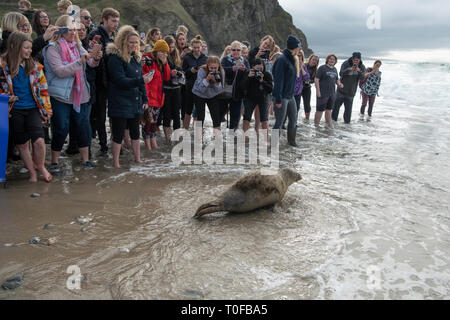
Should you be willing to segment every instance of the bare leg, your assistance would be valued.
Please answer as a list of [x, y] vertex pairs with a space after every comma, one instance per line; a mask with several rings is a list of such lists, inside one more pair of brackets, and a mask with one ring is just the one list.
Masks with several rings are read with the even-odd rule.
[[148, 138], [149, 139], [144, 139], [146, 150], [150, 150], [148, 151], [152, 150], [150, 139]]
[[310, 119], [310, 113], [305, 113], [305, 119], [308, 120]]
[[119, 144], [113, 141], [112, 144], [112, 145], [113, 163], [115, 168], [119, 168], [121, 167], [119, 163], [119, 159], [121, 147], [121, 144]]
[[170, 143], [171, 129], [170, 127], [163, 127], [164, 132], [166, 141], [168, 143]]
[[137, 140], [131, 140], [131, 144], [136, 163], [141, 163], [140, 152], [140, 141], [139, 139]]
[[183, 126], [185, 130], [189, 130], [191, 118], [191, 115], [187, 114], [186, 113], [183, 121]]
[[87, 162], [88, 160], [89, 162], [89, 147], [82, 147], [84, 148], [79, 148], [79, 150], [82, 160], [83, 164]]
[[262, 123], [261, 121], [261, 126], [263, 130], [266, 130], [266, 140], [268, 143], [269, 139], [269, 134], [268, 129], [269, 125], [268, 121], [263, 121]]
[[52, 150], [52, 156], [51, 154], [52, 163], [54, 163], [58, 164], [59, 162], [59, 157], [61, 153], [60, 151], [56, 151]]
[[261, 125], [260, 118], [259, 106], [256, 106], [255, 109], [254, 113], [255, 121], [255, 129], [257, 132], [260, 128], [260, 123]]
[[156, 142], [156, 137], [154, 137], [150, 139], [152, 148], [154, 149], [158, 149], [157, 140]]
[[43, 138], [38, 138], [33, 144], [33, 148], [34, 152], [33, 153], [34, 165], [38, 171], [42, 174], [46, 182], [50, 182], [52, 179], [52, 175], [46, 170], [45, 165], [45, 155], [46, 151], [45, 142]]
[[30, 178], [29, 181], [32, 182], [36, 182], [38, 181], [37, 177], [37, 173], [35, 169], [34, 164], [29, 148], [29, 144], [27, 141], [25, 144], [19, 145], [18, 146], [19, 153], [21, 158], [24, 163], [25, 166], [28, 170], [30, 174]]
[[326, 110], [325, 113], [325, 122], [329, 125], [331, 125], [331, 121], [332, 117], [331, 119], [332, 110]]
[[323, 112], [321, 111], [316, 111], [315, 116], [315, 120], [314, 122], [317, 127], [320, 123], [322, 116]]

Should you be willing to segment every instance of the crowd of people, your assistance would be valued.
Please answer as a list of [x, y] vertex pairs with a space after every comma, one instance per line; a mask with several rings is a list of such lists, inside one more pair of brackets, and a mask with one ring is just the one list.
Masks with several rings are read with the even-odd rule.
[[[365, 68], [359, 52], [355, 52], [343, 63], [339, 73], [335, 67], [338, 59], [334, 54], [327, 55], [324, 65], [319, 66], [319, 57], [313, 53], [306, 59], [299, 39], [290, 34], [281, 50], [270, 35], [264, 36], [255, 48], [247, 41], [234, 41], [226, 47], [221, 57], [208, 54], [208, 45], [200, 35], [188, 41], [189, 30], [183, 25], [165, 37], [157, 26], [141, 34], [136, 26], [126, 25], [119, 27], [120, 13], [111, 7], [103, 9], [99, 23], [95, 25], [88, 10], [81, 9], [79, 22], [69, 15], [72, 4], [70, 0], [60, 0], [57, 4], [60, 15], [53, 24], [45, 9], [34, 10], [28, 0], [19, 0], [18, 5], [19, 12], [6, 13], [1, 22], [2, 37], [0, 45], [0, 94], [9, 95], [10, 139], [8, 147], [8, 159], [14, 159], [17, 150], [30, 175], [30, 181], [37, 181], [40, 173], [48, 183], [59, 170], [59, 158], [69, 135], [66, 154], [80, 154], [83, 166], [92, 167], [91, 142], [98, 137], [100, 157], [108, 154], [107, 119], [111, 128], [111, 149], [114, 167], [120, 168], [121, 149], [124, 145], [131, 150], [137, 163], [141, 162], [140, 150], [141, 134], [147, 150], [158, 149], [157, 134], [162, 126], [166, 141], [170, 141], [171, 131], [181, 128], [189, 130], [193, 120], [204, 123], [206, 106], [209, 110], [214, 129], [220, 130], [224, 122], [230, 130], [239, 129], [242, 117], [242, 129], [248, 132], [253, 116], [256, 130], [269, 128], [269, 116], [275, 115], [274, 129], [284, 129], [287, 121], [287, 140], [289, 145], [296, 146], [297, 117], [303, 100], [305, 119], [310, 120], [312, 87], [316, 88], [317, 101], [314, 122], [319, 125], [324, 111], [327, 125], [338, 119], [340, 107], [345, 104], [344, 121], [350, 124], [353, 100], [359, 84], [363, 100], [360, 112], [362, 118], [369, 102], [368, 117], [372, 116], [374, 103], [381, 82], [380, 61], [376, 61], [373, 68]], [[51, 161], [46, 163], [46, 144], [51, 144]]]

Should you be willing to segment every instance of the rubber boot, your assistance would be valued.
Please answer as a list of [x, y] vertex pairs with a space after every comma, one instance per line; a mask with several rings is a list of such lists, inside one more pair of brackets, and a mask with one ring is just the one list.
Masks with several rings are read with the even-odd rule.
[[296, 141], [296, 135], [297, 127], [296, 127], [293, 129], [291, 129], [288, 125], [287, 134], [288, 144], [294, 147], [298, 147], [297, 146], [295, 139]]

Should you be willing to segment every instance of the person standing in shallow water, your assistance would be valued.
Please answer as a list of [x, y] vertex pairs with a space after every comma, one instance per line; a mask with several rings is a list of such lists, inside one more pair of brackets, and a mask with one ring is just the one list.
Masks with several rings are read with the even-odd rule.
[[[307, 70], [310, 76], [310, 79], [304, 81], [303, 84], [303, 89], [301, 93], [301, 96], [303, 101], [305, 117], [305, 120], [309, 121], [310, 117], [311, 109], [311, 83], [314, 83], [314, 79], [317, 71], [319, 62], [319, 58], [318, 56], [313, 54], [309, 57], [307, 62], [306, 63]], [[297, 106], [300, 107], [300, 105]]]
[[[9, 95], [9, 111], [11, 127], [10, 131], [13, 139], [19, 150], [22, 159], [30, 174], [29, 182], [37, 182], [38, 178], [36, 170], [43, 175], [46, 182], [50, 182], [52, 178], [51, 174], [45, 169], [45, 156], [46, 152], [44, 140], [44, 132], [42, 126], [42, 122], [48, 122], [52, 113], [49, 94], [47, 88], [47, 84], [42, 65], [31, 58], [32, 46], [32, 42], [30, 37], [22, 32], [16, 31], [9, 36], [6, 55], [0, 58], [0, 94], [5, 94]], [[31, 155], [29, 145], [30, 139], [33, 146], [33, 155]]]
[[299, 39], [292, 35], [289, 35], [287, 41], [287, 49], [285, 49], [283, 53], [276, 61], [273, 67], [273, 76], [274, 82], [273, 95], [275, 102], [275, 106], [274, 110], [276, 119], [275, 124], [273, 129], [280, 129], [285, 117], [287, 116], [289, 121], [287, 133], [289, 145], [296, 147], [297, 113], [297, 107], [294, 95], [294, 90], [296, 78], [300, 76], [300, 67], [298, 55], [299, 51], [302, 49], [302, 45]]
[[345, 87], [340, 81], [338, 77], [338, 73], [336, 68], [334, 67], [337, 62], [337, 58], [335, 54], [331, 54], [327, 56], [325, 65], [322, 65], [317, 71], [315, 78], [316, 95], [317, 97], [315, 119], [315, 124], [317, 127], [320, 123], [324, 111], [325, 113], [325, 120], [326, 124], [331, 125], [331, 115], [335, 99], [335, 89], [336, 84], [341, 88]]
[[340, 71], [340, 80], [344, 87], [338, 89], [332, 113], [332, 119], [337, 122], [340, 108], [343, 103], [345, 107], [344, 116], [344, 122], [348, 125], [351, 121], [351, 117], [353, 101], [355, 95], [357, 90], [358, 84], [360, 80], [364, 79], [365, 71], [365, 67], [361, 59], [361, 53], [357, 52], [354, 52], [351, 57], [342, 64]]
[[368, 120], [371, 120], [373, 108], [376, 96], [378, 95], [378, 91], [381, 83], [381, 72], [379, 69], [382, 63], [379, 59], [374, 63], [373, 68], [367, 68], [365, 76], [365, 81], [361, 86], [362, 104], [360, 112], [360, 119], [362, 120], [364, 119], [365, 109], [369, 102], [368, 115]]
[[112, 126], [112, 149], [114, 168], [120, 168], [119, 158], [126, 127], [128, 126], [130, 133], [132, 149], [136, 164], [141, 162], [140, 153], [139, 126], [141, 116], [148, 107], [145, 84], [150, 82], [154, 75], [148, 74], [143, 76], [142, 72], [139, 34], [135, 30], [132, 26], [126, 25], [120, 28], [115, 41], [107, 45], [108, 63], [108, 116], [110, 117]]

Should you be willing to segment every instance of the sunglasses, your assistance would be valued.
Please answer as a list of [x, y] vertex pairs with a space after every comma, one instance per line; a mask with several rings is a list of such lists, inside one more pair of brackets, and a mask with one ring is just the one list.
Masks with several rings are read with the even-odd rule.
[[85, 16], [81, 17], [84, 18], [85, 20], [89, 20], [93, 19], [89, 16]]
[[232, 49], [232, 51], [241, 51], [241, 49]]
[[29, 28], [32, 26], [29, 24], [20, 24], [16, 26], [19, 28], [17, 29]]

